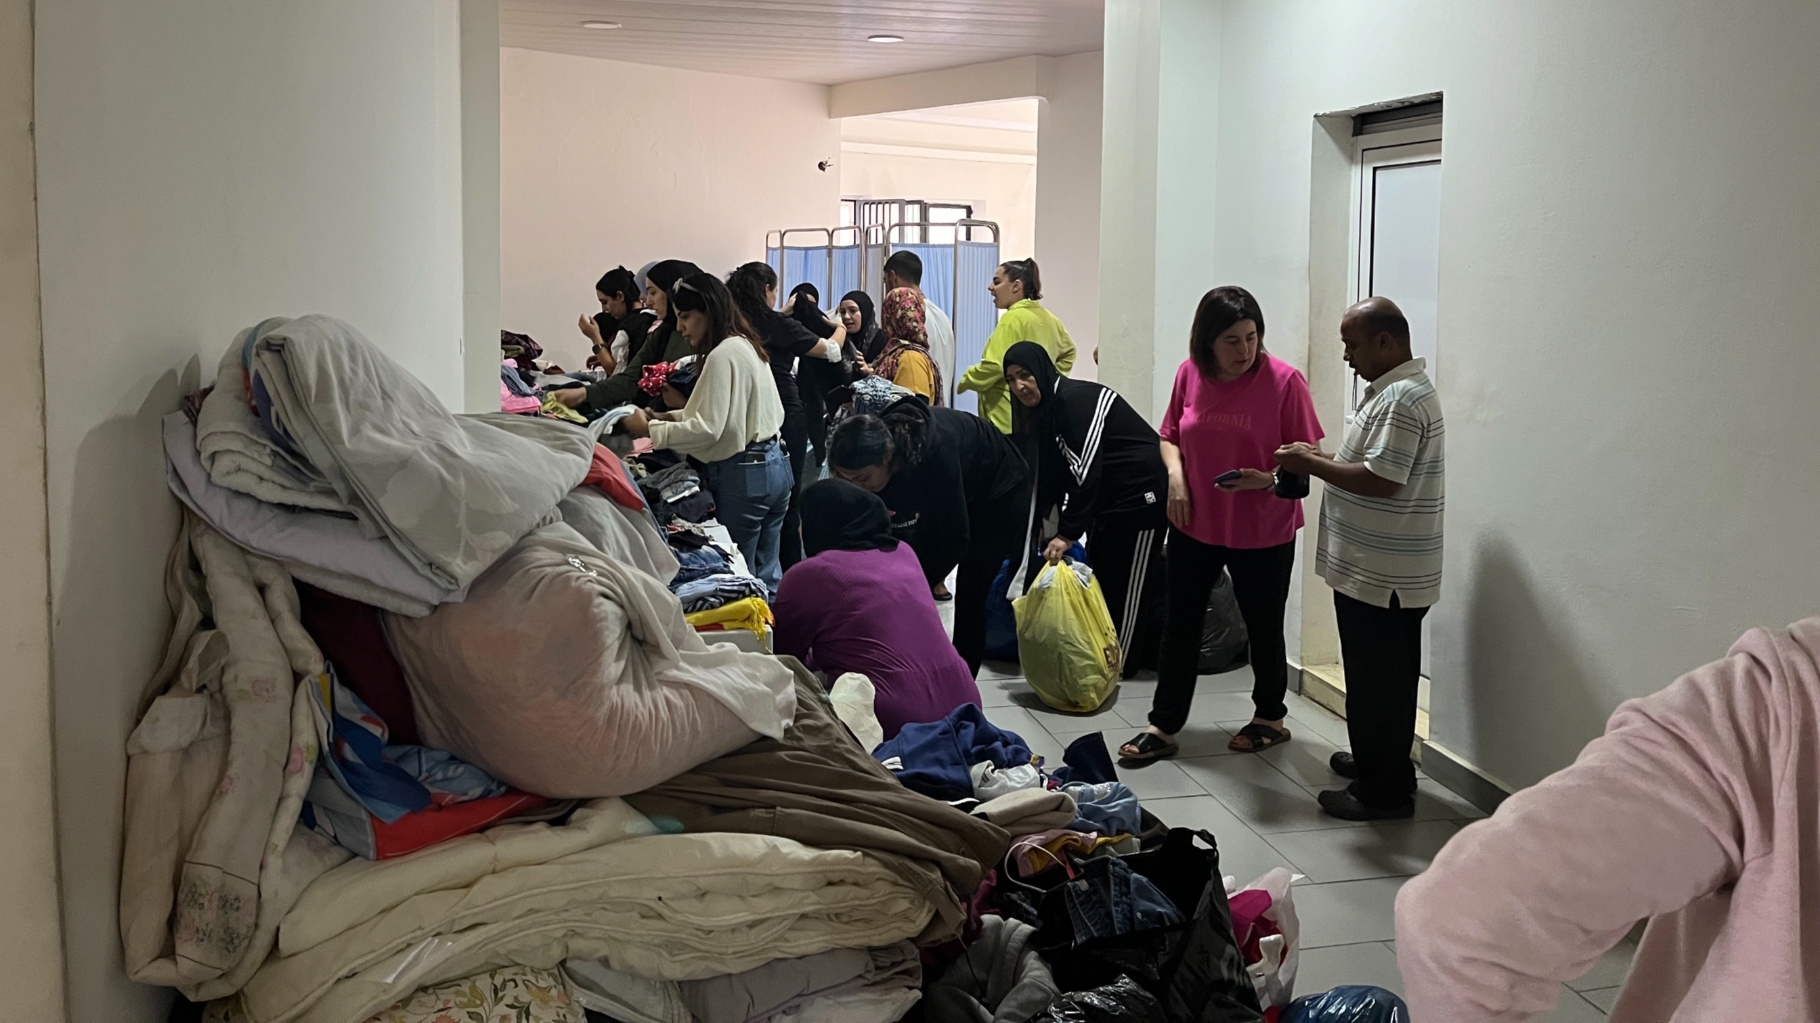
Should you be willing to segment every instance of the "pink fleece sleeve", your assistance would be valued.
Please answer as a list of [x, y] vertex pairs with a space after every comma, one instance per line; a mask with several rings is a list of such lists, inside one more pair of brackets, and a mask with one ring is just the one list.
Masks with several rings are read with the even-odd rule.
[[1580, 977], [1638, 921], [1681, 908], [1735, 880], [1743, 866], [1766, 847], [1774, 810], [1770, 762], [1788, 738], [1780, 734], [1773, 639], [1759, 629], [1739, 640], [1728, 659], [1699, 668], [1660, 693], [1625, 704], [1612, 716], [1605, 735], [1589, 744], [1574, 764], [1508, 799], [1491, 819], [1468, 827], [1441, 852], [1428, 872], [1406, 884], [1397, 901], [1397, 950], [1413, 1018], [1461, 1023], [1514, 1023], [1538, 1018], [1554, 1008], [1562, 983]]

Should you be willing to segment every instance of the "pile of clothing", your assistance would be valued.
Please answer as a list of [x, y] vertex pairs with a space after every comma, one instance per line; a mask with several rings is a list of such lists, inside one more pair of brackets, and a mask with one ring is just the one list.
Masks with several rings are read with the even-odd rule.
[[774, 620], [768, 602], [770, 594], [764, 583], [752, 575], [726, 530], [714, 520], [714, 502], [691, 463], [666, 452], [649, 452], [634, 456], [627, 464], [658, 521], [664, 525], [664, 536], [679, 564], [670, 588], [684, 607], [690, 626], [707, 633], [745, 632], [758, 638], [756, 649], [768, 650], [768, 636]]
[[[213, 385], [164, 422], [169, 484], [188, 510], [166, 572], [176, 625], [130, 741], [121, 919], [129, 975], [210, 1004], [212, 1018], [251, 1021], [400, 1019], [447, 1000], [451, 982], [504, 1003], [550, 1005], [548, 982], [568, 962], [680, 986], [741, 977], [774, 963], [846, 953], [844, 961], [805, 969], [813, 988], [788, 1002], [901, 1007], [921, 977], [905, 941], [948, 932], [979, 877], [1009, 843], [1001, 830], [936, 803], [902, 827], [919, 845], [879, 844], [868, 826], [892, 799], [914, 798], [856, 746], [831, 757], [807, 748], [845, 736], [792, 663], [703, 642], [669, 587], [680, 565], [627, 465], [576, 429], [532, 416], [452, 416], [424, 386], [348, 325], [325, 317], [265, 321], [235, 338]], [[776, 809], [808, 762], [838, 799], [781, 827], [739, 821], [697, 776]], [[618, 796], [661, 797], [667, 811], [648, 815]]]
[[611, 409], [571, 408], [553, 395], [554, 391], [583, 387], [599, 382], [604, 376], [599, 370], [564, 371], [549, 364], [540, 345], [528, 335], [501, 329], [501, 412], [540, 417], [585, 427], [593, 438], [603, 441], [613, 435], [612, 446], [629, 451], [632, 446], [631, 438], [613, 434], [613, 428], [634, 410], [634, 406], [626, 405]]
[[[120, 914], [127, 969], [135, 981], [176, 987], [215, 1023], [437, 1023], [450, 1018], [548, 1023], [891, 1023], [914, 1011], [929, 1021], [1064, 1019], [1082, 999], [1124, 999], [1177, 1023], [1255, 1023], [1259, 1017], [1213, 854], [1144, 813], [1096, 735], [1077, 742], [1052, 766], [973, 705], [882, 739], [866, 679], [841, 679], [831, 696], [800, 663], [703, 640], [712, 629], [766, 631], [771, 612], [722, 527], [673, 507], [704, 495], [684, 463], [621, 459], [578, 430], [539, 416], [456, 416], [350, 326], [325, 317], [266, 321], [236, 337], [213, 386], [164, 422], [170, 485], [188, 509], [166, 573], [176, 626], [130, 739]], [[1271, 947], [1248, 902], [1246, 942]]]

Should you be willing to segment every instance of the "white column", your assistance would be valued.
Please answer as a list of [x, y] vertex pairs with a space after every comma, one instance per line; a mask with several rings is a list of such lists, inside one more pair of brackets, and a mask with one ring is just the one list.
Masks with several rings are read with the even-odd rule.
[[461, 130], [464, 412], [499, 411], [499, 358], [497, 340], [501, 319], [500, 134], [500, 37], [498, 0], [460, 0]]
[[1213, 188], [1216, 165], [1221, 6], [1219, 0], [1107, 0], [1104, 54], [1104, 122], [1102, 168], [1100, 328], [1102, 379], [1155, 422], [1166, 405], [1174, 369], [1186, 355], [1188, 331], [1199, 296], [1215, 283], [1209, 278], [1213, 249]]

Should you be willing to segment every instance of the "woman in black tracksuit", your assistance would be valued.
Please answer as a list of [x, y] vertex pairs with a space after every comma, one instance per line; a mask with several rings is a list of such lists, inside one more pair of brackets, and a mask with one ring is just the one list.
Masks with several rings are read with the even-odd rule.
[[893, 533], [916, 552], [932, 589], [957, 568], [953, 644], [977, 677], [986, 642], [985, 609], [992, 585], [1004, 562], [1026, 557], [1032, 483], [1024, 460], [1010, 440], [988, 421], [959, 410], [929, 407], [914, 395], [893, 403], [878, 416], [860, 415], [845, 419], [828, 438], [831, 474], [880, 495], [892, 514]]
[[1100, 384], [1061, 377], [1045, 347], [1032, 342], [1015, 343], [1003, 358], [1006, 381], [1013, 396], [1013, 436], [1029, 437], [1035, 449], [1037, 514], [1044, 528], [1055, 522], [1042, 549], [1046, 560], [1057, 563], [1084, 532], [1088, 537], [1088, 559], [1100, 584], [1119, 638], [1126, 678], [1140, 668], [1155, 668], [1165, 607], [1163, 547], [1167, 529], [1167, 472], [1161, 458], [1158, 433], [1119, 394]]

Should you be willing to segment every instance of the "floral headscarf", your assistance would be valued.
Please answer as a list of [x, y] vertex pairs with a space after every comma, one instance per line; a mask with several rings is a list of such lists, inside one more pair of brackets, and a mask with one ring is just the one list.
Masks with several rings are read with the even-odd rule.
[[882, 326], [888, 340], [875, 372], [888, 380], [895, 380], [901, 356], [907, 351], [919, 351], [929, 361], [934, 387], [934, 404], [939, 405], [944, 392], [940, 367], [931, 354], [927, 333], [925, 305], [922, 296], [914, 289], [898, 288], [885, 295], [881, 315]]

